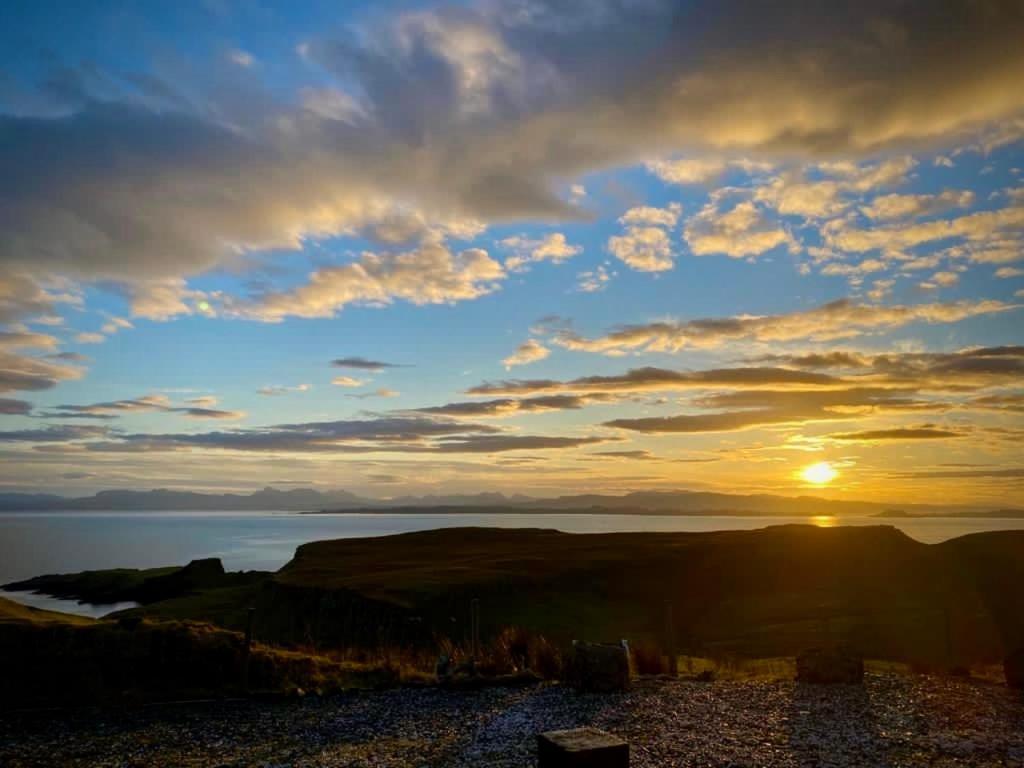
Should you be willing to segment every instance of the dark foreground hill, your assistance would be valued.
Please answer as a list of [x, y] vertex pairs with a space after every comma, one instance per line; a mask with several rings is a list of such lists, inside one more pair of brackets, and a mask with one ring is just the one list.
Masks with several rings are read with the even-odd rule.
[[672, 631], [679, 651], [695, 654], [790, 655], [822, 642], [848, 642], [872, 657], [944, 666], [997, 661], [1024, 641], [1024, 531], [975, 534], [936, 545], [923, 545], [889, 526], [824, 528], [780, 525], [759, 530], [700, 533], [569, 534], [541, 529], [446, 529], [382, 537], [316, 542], [299, 546], [294, 559], [276, 574], [242, 589], [201, 591], [134, 610], [153, 617], [203, 619], [238, 629], [247, 605], [256, 607], [256, 636], [268, 641], [328, 647], [399, 646], [436, 647], [439, 639], [468, 643], [470, 602], [479, 598], [483, 639], [507, 626], [521, 626], [557, 641], [626, 639], [660, 645], [666, 637], [667, 603], [672, 605]]

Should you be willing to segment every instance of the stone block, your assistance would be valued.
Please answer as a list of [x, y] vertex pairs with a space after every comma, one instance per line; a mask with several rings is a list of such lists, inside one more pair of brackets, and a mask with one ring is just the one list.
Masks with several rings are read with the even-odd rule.
[[614, 735], [595, 728], [586, 727], [574, 729], [546, 732], [538, 736], [538, 768], [629, 768], [629, 751], [628, 744]]

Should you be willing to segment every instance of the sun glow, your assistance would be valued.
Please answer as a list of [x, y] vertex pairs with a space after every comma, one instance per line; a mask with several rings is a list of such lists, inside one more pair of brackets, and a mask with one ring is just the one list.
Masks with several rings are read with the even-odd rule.
[[806, 467], [801, 471], [800, 475], [805, 482], [816, 485], [826, 485], [835, 479], [838, 475], [838, 471], [828, 462], [817, 462]]

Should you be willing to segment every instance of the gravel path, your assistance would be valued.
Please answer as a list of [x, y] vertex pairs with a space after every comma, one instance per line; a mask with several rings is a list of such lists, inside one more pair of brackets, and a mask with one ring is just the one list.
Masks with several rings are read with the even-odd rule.
[[80, 712], [73, 715], [0, 716], [0, 767], [15, 768], [26, 766], [258, 766], [270, 768], [472, 766], [507, 768], [534, 765], [534, 735], [543, 730], [591, 724], [619, 734], [630, 742], [634, 766], [1024, 766], [1024, 698], [1006, 688], [967, 681], [918, 676], [868, 675], [864, 687], [799, 686], [791, 682], [738, 682], [642, 681], [626, 695], [578, 695], [558, 685], [517, 690], [447, 691], [436, 689], [410, 689], [274, 702], [234, 702], [144, 708], [127, 712]]

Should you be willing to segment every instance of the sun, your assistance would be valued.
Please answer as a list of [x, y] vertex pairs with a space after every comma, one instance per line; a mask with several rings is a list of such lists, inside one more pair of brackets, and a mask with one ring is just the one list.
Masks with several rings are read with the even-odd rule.
[[829, 483], [837, 477], [839, 473], [829, 462], [822, 461], [807, 466], [799, 473], [805, 482], [816, 485], [825, 485]]

